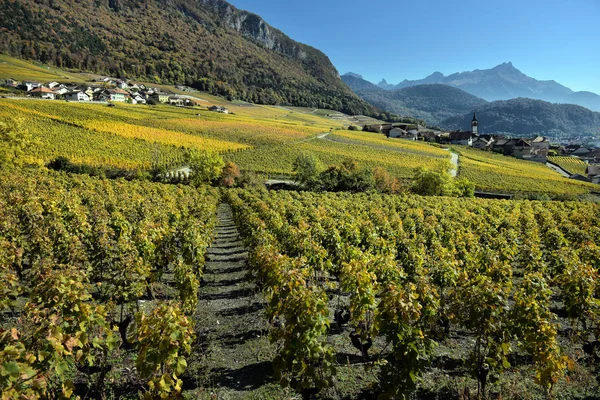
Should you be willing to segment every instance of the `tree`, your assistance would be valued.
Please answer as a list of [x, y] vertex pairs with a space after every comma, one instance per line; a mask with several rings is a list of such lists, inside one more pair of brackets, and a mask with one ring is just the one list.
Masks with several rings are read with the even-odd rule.
[[412, 191], [417, 194], [425, 196], [446, 196], [469, 197], [474, 197], [475, 184], [465, 179], [454, 180], [450, 174], [446, 170], [434, 171], [421, 167], [416, 170]]
[[195, 186], [211, 183], [220, 177], [224, 166], [224, 162], [220, 155], [203, 151], [190, 150], [186, 156], [186, 160], [192, 172], [191, 177], [191, 183]]
[[235, 163], [231, 162], [227, 162], [227, 164], [223, 167], [221, 177], [221, 185], [227, 187], [231, 187], [235, 186], [237, 180], [241, 175], [239, 167]]
[[293, 164], [293, 170], [296, 174], [296, 181], [302, 185], [306, 190], [313, 190], [317, 188], [319, 184], [319, 179], [320, 165], [318, 159], [312, 154], [302, 154], [297, 157]]
[[364, 192], [373, 189], [375, 185], [373, 174], [370, 170], [359, 168], [358, 163], [354, 160], [346, 160], [340, 165], [330, 167], [320, 175], [321, 184], [323, 189], [327, 191], [338, 192], [336, 191]]

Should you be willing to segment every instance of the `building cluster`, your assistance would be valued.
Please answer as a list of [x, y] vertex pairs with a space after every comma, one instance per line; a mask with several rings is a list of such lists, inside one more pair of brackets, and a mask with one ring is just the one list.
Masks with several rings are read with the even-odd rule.
[[476, 114], [474, 114], [470, 131], [461, 131], [447, 132], [427, 130], [420, 130], [418, 125], [402, 124], [386, 124], [366, 125], [364, 128], [365, 131], [377, 132], [382, 133], [391, 138], [397, 138], [411, 140], [419, 140], [444, 144], [450, 144], [467, 146], [482, 150], [486, 150], [496, 152], [508, 156], [512, 156], [521, 159], [540, 162], [546, 162], [551, 148], [550, 141], [545, 137], [538, 136], [533, 138], [510, 138], [500, 135], [491, 135], [479, 134], [478, 129], [478, 120]]
[[135, 104], [160, 103], [169, 104], [177, 106], [194, 106], [193, 100], [185, 96], [165, 92], [159, 89], [139, 84], [132, 84], [122, 80], [115, 80], [107, 77], [103, 81], [92, 84], [74, 84], [54, 82], [43, 83], [30, 81], [19, 82], [13, 79], [7, 79], [3, 85], [25, 91], [27, 97], [54, 100], [62, 100], [84, 102], [94, 101], [99, 102], [117, 102]]

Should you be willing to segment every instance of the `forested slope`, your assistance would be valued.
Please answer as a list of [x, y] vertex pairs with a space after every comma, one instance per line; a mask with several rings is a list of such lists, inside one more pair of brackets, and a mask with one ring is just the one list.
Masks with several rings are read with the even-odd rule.
[[42, 0], [1, 0], [0, 5], [0, 52], [55, 65], [59, 67], [120, 77], [166, 83], [185, 83], [213, 93], [256, 103], [293, 105], [335, 109], [354, 114], [370, 114], [374, 109], [351, 92], [340, 79], [337, 71], [325, 54], [311, 47], [294, 41], [269, 25], [257, 15], [239, 10], [222, 0], [149, 0]]

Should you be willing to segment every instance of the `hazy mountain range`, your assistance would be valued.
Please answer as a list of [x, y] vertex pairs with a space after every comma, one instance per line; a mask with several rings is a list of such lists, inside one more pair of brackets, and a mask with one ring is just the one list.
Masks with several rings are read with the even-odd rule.
[[268, 24], [258, 15], [241, 10], [222, 0], [0, 0], [0, 51], [22, 58], [35, 60], [67, 69], [166, 84], [186, 84], [215, 94], [256, 103], [292, 105], [335, 109], [353, 114], [374, 114], [374, 108], [359, 98], [343, 84], [336, 69], [325, 54], [310, 46], [296, 42]]
[[422, 85], [387, 91], [363, 79], [358, 78], [356, 74], [344, 74], [342, 79], [355, 93], [371, 104], [386, 111], [396, 114], [421, 119], [430, 124], [441, 124], [445, 119], [470, 112], [488, 103], [487, 102], [460, 89], [451, 86], [439, 84]]
[[417, 80], [406, 80], [396, 85], [390, 84], [384, 79], [377, 85], [384, 90], [392, 90], [425, 84], [443, 84], [456, 87], [488, 101], [507, 100], [521, 97], [542, 100], [554, 103], [577, 104], [595, 111], [600, 111], [600, 96], [594, 93], [585, 91], [575, 92], [569, 88], [562, 85], [553, 80], [547, 81], [540, 81], [524, 74], [510, 62], [485, 70], [479, 70], [457, 73], [446, 76], [440, 72], [435, 72], [423, 79]]
[[589, 135], [600, 134], [600, 114], [578, 105], [564, 104], [554, 104], [546, 101], [524, 98], [489, 102], [456, 87], [444, 84], [430, 83], [408, 86], [400, 89], [386, 90], [363, 79], [359, 78], [357, 74], [346, 74], [341, 77], [353, 91], [370, 103], [384, 110], [405, 116], [415, 117], [448, 130], [460, 129], [465, 130], [470, 128], [470, 124], [474, 110], [478, 113], [480, 133], [498, 133], [524, 136], [543, 135], [549, 136], [572, 135]]

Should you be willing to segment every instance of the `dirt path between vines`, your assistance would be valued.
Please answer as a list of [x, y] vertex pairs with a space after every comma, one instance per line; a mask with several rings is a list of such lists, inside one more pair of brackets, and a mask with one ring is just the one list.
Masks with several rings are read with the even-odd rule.
[[200, 290], [198, 308], [197, 333], [204, 348], [196, 350], [203, 354], [200, 370], [195, 372], [197, 381], [195, 394], [202, 398], [236, 399], [260, 396], [266, 391], [271, 394], [278, 391], [279, 385], [272, 382], [272, 370], [273, 348], [268, 339], [268, 323], [265, 317], [264, 301], [247, 267], [248, 253], [240, 237], [234, 222], [231, 207], [227, 204], [221, 204], [217, 211], [218, 222], [215, 233], [215, 239], [207, 251], [203, 285]]

